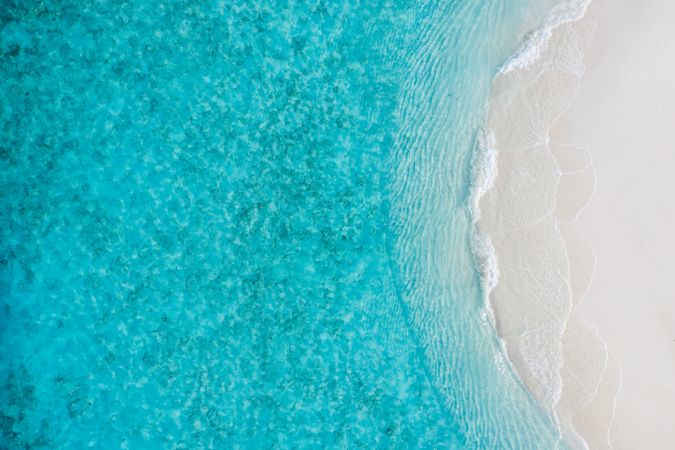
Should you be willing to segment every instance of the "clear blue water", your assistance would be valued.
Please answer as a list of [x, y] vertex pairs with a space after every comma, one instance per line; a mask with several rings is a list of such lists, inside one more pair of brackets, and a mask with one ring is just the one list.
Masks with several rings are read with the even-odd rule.
[[502, 352], [492, 329], [481, 317], [483, 299], [471, 245], [471, 160], [493, 74], [518, 43], [517, 27], [530, 5], [526, 0], [346, 1], [19, 1], [4, 2], [0, 15], [0, 299], [0, 448], [387, 448], [546, 449], [557, 445], [554, 428], [508, 368], [495, 362]]

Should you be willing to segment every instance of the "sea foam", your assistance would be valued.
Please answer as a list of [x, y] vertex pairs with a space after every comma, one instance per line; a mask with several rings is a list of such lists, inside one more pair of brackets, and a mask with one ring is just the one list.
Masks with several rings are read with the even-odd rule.
[[543, 26], [529, 34], [521, 46], [505, 63], [499, 70], [499, 74], [504, 74], [517, 69], [525, 69], [541, 59], [541, 54], [542, 50], [547, 44], [552, 36], [552, 33], [554, 29], [564, 24], [579, 21], [585, 14], [592, 0], [568, 0], [555, 5], [546, 20]]

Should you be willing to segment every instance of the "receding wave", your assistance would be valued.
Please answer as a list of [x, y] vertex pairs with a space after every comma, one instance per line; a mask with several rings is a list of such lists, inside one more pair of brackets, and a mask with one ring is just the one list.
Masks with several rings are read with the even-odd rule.
[[504, 65], [500, 68], [499, 73], [504, 74], [517, 69], [526, 69], [533, 64], [541, 60], [541, 53], [546, 47], [552, 36], [553, 30], [564, 24], [579, 21], [585, 14], [592, 0], [568, 0], [555, 5], [546, 20], [544, 25], [533, 32], [532, 31], [516, 53], [510, 57]]

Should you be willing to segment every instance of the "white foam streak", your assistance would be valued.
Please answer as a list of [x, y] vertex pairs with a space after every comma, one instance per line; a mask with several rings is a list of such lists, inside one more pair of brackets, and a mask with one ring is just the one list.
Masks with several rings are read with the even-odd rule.
[[486, 304], [490, 311], [488, 298], [490, 293], [498, 283], [500, 274], [499, 269], [498, 257], [493, 244], [489, 235], [484, 233], [476, 232], [473, 237], [472, 242], [472, 249], [477, 261], [478, 269], [482, 275], [481, 280], [481, 286]]
[[[491, 132], [483, 130], [479, 136], [477, 146], [472, 163], [473, 172], [472, 203], [472, 218], [475, 225], [480, 219], [480, 200], [493, 186], [498, 173], [497, 164], [497, 153], [494, 147], [494, 136]], [[498, 283], [500, 274], [497, 254], [489, 235], [476, 229], [472, 237], [471, 245], [481, 277], [481, 285], [486, 315], [493, 327], [495, 322], [494, 313], [489, 302], [489, 294]]]
[[497, 168], [497, 153], [494, 147], [494, 135], [490, 132], [483, 130], [478, 139], [478, 145], [476, 149], [472, 165], [473, 169], [473, 177], [474, 181], [472, 189], [472, 217], [475, 224], [480, 218], [480, 210], [479, 206], [480, 200], [488, 191], [493, 185], [498, 173]]

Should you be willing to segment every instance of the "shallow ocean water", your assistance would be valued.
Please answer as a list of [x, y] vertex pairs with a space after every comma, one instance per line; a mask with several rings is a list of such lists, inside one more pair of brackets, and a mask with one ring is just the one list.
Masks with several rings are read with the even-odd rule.
[[471, 163], [492, 75], [516, 45], [527, 2], [483, 1], [197, 2], [143, 0], [119, 3], [106, 1], [6, 2], [0, 16], [0, 152], [0, 294], [1, 298], [0, 425], [3, 448], [553, 448], [557, 439], [553, 427], [504, 363], [493, 330], [482, 317], [480, 278], [471, 249]]

